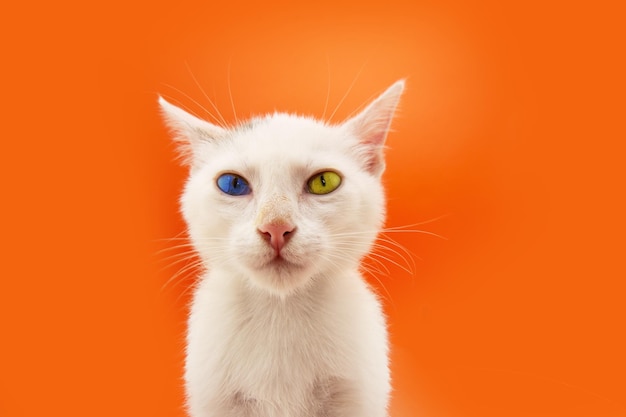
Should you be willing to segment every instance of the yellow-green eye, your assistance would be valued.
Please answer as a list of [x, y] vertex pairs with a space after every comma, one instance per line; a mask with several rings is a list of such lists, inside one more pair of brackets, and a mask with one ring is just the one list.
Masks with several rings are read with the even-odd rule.
[[338, 188], [341, 183], [341, 177], [336, 172], [330, 171], [326, 171], [317, 174], [310, 178], [307, 183], [308, 191], [314, 194], [320, 195], [329, 193], [333, 191]]

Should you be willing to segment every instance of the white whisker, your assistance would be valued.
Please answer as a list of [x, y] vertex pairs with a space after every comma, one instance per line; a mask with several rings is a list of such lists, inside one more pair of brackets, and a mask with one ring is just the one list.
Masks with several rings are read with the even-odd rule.
[[176, 254], [163, 259], [163, 262], [168, 262], [164, 268], [170, 268], [175, 267], [180, 264], [189, 261], [198, 259], [198, 255], [194, 252], [188, 252], [186, 253]]
[[[220, 120], [203, 105], [188, 94], [177, 88], [171, 85], [166, 83], [162, 83], [163, 85], [176, 91], [188, 99], [201, 109], [219, 125], [223, 127], [226, 126]], [[194, 111], [189, 111], [189, 107], [183, 105], [183, 107], [190, 113], [201, 119], [205, 119], [203, 117], [196, 115]], [[167, 95], [162, 94], [163, 97], [170, 99], [172, 97]], [[176, 99], [171, 100], [180, 104], [181, 102]]]
[[171, 283], [176, 282], [181, 282], [185, 280], [190, 277], [193, 272], [194, 279], [199, 273], [203, 267], [202, 263], [199, 259], [193, 260], [186, 260], [191, 262], [181, 268], [171, 277], [162, 285], [161, 291], [164, 291]]
[[329, 56], [327, 53], [326, 56], [327, 65], [328, 73], [327, 92], [323, 113], [321, 119], [323, 121], [325, 121], [325, 117], [328, 107], [330, 95], [331, 81], [330, 60]]
[[182, 249], [194, 249], [194, 246], [190, 243], [182, 243], [184, 244], [180, 244], [171, 246], [164, 248], [161, 249], [156, 252], [156, 255], [160, 255], [168, 253], [174, 251], [178, 251]]
[[[375, 245], [379, 242], [385, 243], [391, 245], [387, 246], [381, 243], [381, 246], [392, 252], [397, 253], [402, 259], [406, 261], [405, 256], [401, 254], [404, 253], [408, 259], [409, 258], [414, 269], [415, 263], [413, 258], [416, 257], [421, 260], [423, 259], [418, 256], [410, 251], [405, 247], [389, 237], [381, 235], [376, 239]], [[395, 251], [391, 246], [396, 247], [400, 252]], [[407, 265], [409, 263], [407, 260]]]
[[391, 295], [391, 294], [387, 288], [384, 284], [382, 280], [375, 275], [371, 275], [379, 284], [383, 289], [386, 294], [386, 297], [384, 297], [392, 307], [396, 310], [396, 306], [392, 296]]
[[229, 59], [228, 63], [227, 76], [227, 84], [229, 96], [235, 122], [236, 124], [237, 122], [237, 114], [236, 112], [232, 94], [231, 87], [231, 83], [230, 79], [231, 73], [232, 55]]
[[444, 240], [448, 240], [449, 239], [445, 237], [433, 232], [422, 230], [383, 230], [382, 232], [383, 234], [390, 233], [412, 233], [423, 234], [433, 236]]
[[[226, 128], [228, 124], [223, 116], [219, 110], [213, 102], [208, 96], [203, 88], [196, 78], [191, 69], [188, 63], [189, 62], [185, 62], [186, 67], [194, 82], [200, 90], [204, 97], [206, 98], [221, 120], [221, 123], [217, 122], [223, 127]], [[216, 120], [218, 119], [211, 115], [211, 116]]]
[[380, 260], [370, 256], [369, 252], [365, 257], [363, 262], [362, 262], [362, 266], [363, 266], [367, 265], [364, 263], [367, 259], [368, 261], [376, 263], [376, 266], [370, 265], [376, 273], [382, 275], [386, 276], [390, 276], [390, 271], [384, 262], [380, 261]]
[[402, 226], [398, 226], [394, 227], [384, 228], [384, 230], [394, 230], [410, 228], [426, 224], [433, 223], [447, 217], [451, 216], [450, 212], [449, 214], [445, 214], [420, 222]]
[[[371, 277], [377, 281], [384, 291], [386, 295], [384, 297], [395, 309], [395, 305], [392, 298], [391, 294], [386, 287], [383, 282], [378, 276], [380, 272], [378, 269], [371, 270], [368, 268], [372, 267], [361, 262], [360, 268], [368, 272]], [[387, 276], [389, 271], [384, 264], [380, 261], [374, 258], [368, 258], [380, 265], [387, 270]], [[337, 254], [332, 254], [331, 256], [338, 257], [336, 258], [343, 259], [343, 258]], [[369, 257], [369, 253], [367, 256]], [[341, 270], [338, 271], [341, 272]]]
[[334, 110], [329, 117], [329, 121], [331, 121], [333, 117], [349, 94], [357, 81], [361, 73], [365, 67], [367, 63], [367, 61], [363, 63], [363, 64], [357, 73], [355, 77], [350, 85], [348, 89], [337, 105]]

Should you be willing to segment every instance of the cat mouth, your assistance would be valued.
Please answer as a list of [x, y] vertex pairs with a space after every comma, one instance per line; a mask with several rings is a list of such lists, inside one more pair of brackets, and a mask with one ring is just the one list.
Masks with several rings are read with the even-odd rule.
[[267, 268], [279, 271], [284, 271], [288, 270], [291, 271], [303, 268], [302, 266], [291, 261], [286, 259], [285, 257], [280, 254], [276, 254], [272, 259], [265, 263], [264, 268]]
[[280, 254], [276, 254], [269, 262], [267, 262], [266, 266], [273, 267], [290, 267], [291, 265], [295, 266], [296, 265], [287, 260], [282, 256]]

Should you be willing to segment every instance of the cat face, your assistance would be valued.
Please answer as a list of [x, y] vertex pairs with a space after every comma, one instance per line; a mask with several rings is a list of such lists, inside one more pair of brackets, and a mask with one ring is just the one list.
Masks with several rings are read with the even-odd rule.
[[166, 120], [181, 142], [191, 170], [181, 201], [182, 211], [194, 246], [208, 268], [217, 268], [247, 277], [251, 284], [279, 295], [286, 295], [320, 278], [339, 274], [347, 267], [356, 268], [360, 260], [369, 250], [384, 219], [384, 194], [380, 179], [384, 166], [382, 149], [392, 116], [403, 88], [403, 82], [395, 84], [361, 113], [340, 125], [330, 125], [308, 118], [284, 114], [276, 114], [252, 120], [235, 128], [222, 128], [200, 120], [161, 99], [161, 104]]

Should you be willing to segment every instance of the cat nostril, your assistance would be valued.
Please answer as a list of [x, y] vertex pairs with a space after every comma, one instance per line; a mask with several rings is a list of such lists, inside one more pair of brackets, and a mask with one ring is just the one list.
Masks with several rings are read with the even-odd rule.
[[269, 242], [271, 239], [271, 234], [268, 232], [264, 232], [260, 230], [259, 231], [260, 235], [266, 240]]
[[284, 232], [282, 236], [285, 243], [291, 238], [293, 233], [295, 232], [295, 228], [291, 228], [293, 229]]

